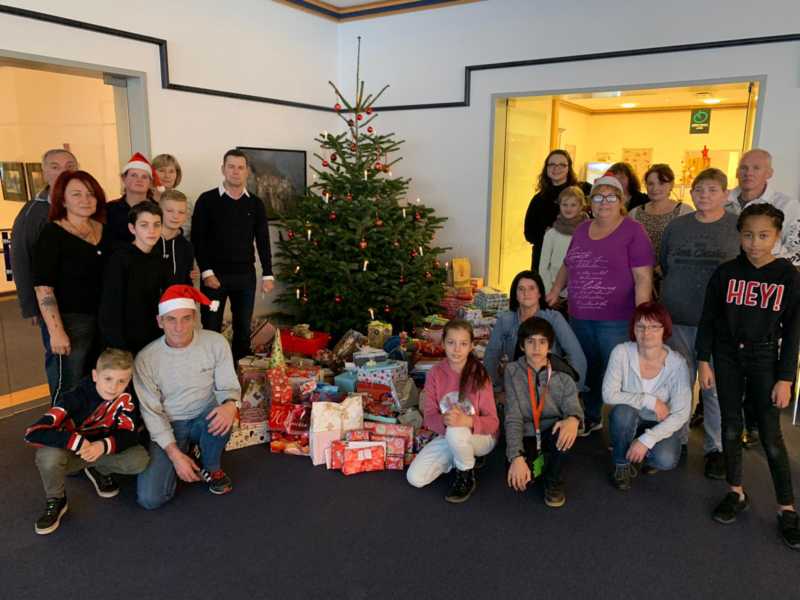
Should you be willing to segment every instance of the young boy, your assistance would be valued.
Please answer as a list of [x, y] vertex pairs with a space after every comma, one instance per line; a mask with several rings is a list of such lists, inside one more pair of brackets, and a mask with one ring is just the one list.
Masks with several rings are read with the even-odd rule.
[[523, 491], [537, 477], [544, 476], [546, 506], [555, 508], [563, 506], [565, 501], [562, 467], [565, 455], [575, 442], [579, 427], [583, 420], [583, 410], [578, 398], [577, 386], [578, 376], [569, 364], [549, 352], [553, 345], [555, 335], [552, 326], [544, 319], [532, 317], [520, 324], [517, 340], [525, 354], [505, 368], [506, 407], [505, 426], [507, 458], [510, 464], [507, 479], [508, 485], [517, 491]]
[[144, 201], [133, 207], [129, 214], [129, 229], [135, 240], [130, 244], [120, 246], [113, 252], [106, 266], [103, 289], [98, 317], [99, 327], [106, 346], [128, 350], [134, 355], [146, 345], [160, 336], [161, 332], [157, 324], [158, 304], [161, 293], [167, 286], [168, 275], [160, 254], [152, 250], [161, 238], [162, 222], [162, 212], [158, 205], [151, 201]]
[[56, 404], [25, 432], [25, 442], [38, 447], [35, 460], [43, 483], [47, 500], [45, 511], [35, 523], [36, 534], [46, 535], [56, 530], [68, 508], [65, 492], [65, 475], [83, 470], [101, 498], [113, 498], [119, 491], [111, 473], [137, 474], [145, 470], [149, 461], [147, 451], [138, 444], [138, 413], [130, 394], [124, 392], [132, 376], [133, 358], [129, 352], [108, 348], [100, 356], [90, 378], [86, 377], [72, 390], [62, 395]]
[[188, 212], [188, 199], [180, 190], [168, 189], [160, 195], [159, 205], [163, 212], [163, 224], [160, 242], [157, 249], [166, 265], [169, 276], [169, 285], [178, 284], [192, 285], [191, 274], [194, 261], [194, 252], [192, 244], [183, 236], [183, 228], [187, 220]]
[[[663, 234], [659, 260], [663, 275], [661, 300], [672, 317], [672, 335], [665, 342], [686, 359], [692, 384], [696, 380], [697, 366], [694, 347], [702, 306], [698, 299], [704, 296], [708, 282], [717, 266], [738, 256], [740, 249], [736, 226], [737, 216], [724, 210], [727, 199], [727, 176], [720, 169], [708, 168], [699, 173], [692, 182], [691, 193], [697, 212], [678, 217], [669, 223]], [[716, 389], [701, 390], [702, 404], [699, 409], [704, 415], [704, 436], [705, 476], [712, 479], [725, 479], [725, 469], [722, 450], [720, 411]]]

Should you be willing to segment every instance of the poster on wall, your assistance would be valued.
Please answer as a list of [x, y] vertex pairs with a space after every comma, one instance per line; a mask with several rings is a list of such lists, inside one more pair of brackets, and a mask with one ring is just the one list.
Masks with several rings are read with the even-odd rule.
[[629, 164], [642, 182], [645, 174], [652, 164], [653, 148], [623, 148], [622, 153], [622, 161]]
[[258, 196], [264, 203], [268, 220], [277, 220], [297, 198], [306, 192], [306, 151], [247, 147], [236, 147], [247, 155], [250, 172], [247, 183], [247, 188]]
[[42, 167], [41, 163], [25, 163], [25, 169], [29, 200], [33, 200], [36, 196], [46, 185], [43, 175]]
[[710, 131], [710, 125], [711, 109], [696, 109], [691, 111], [689, 134], [708, 134]]
[[27, 186], [23, 163], [19, 162], [0, 162], [0, 178], [2, 185], [2, 189], [5, 200], [10, 201], [26, 202], [28, 199]]

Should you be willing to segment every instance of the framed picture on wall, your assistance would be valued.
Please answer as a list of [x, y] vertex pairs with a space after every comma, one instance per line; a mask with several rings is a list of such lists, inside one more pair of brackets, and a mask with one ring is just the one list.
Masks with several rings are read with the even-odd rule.
[[25, 163], [25, 169], [29, 200], [35, 199], [36, 195], [44, 188], [46, 184], [44, 180], [41, 163]]
[[24, 202], [28, 201], [27, 186], [23, 163], [19, 162], [0, 162], [0, 179], [2, 182], [2, 189], [5, 200]]
[[306, 192], [306, 151], [247, 147], [238, 147], [248, 158], [250, 173], [246, 187], [264, 201], [267, 216], [268, 220], [278, 220], [280, 216], [297, 198]]

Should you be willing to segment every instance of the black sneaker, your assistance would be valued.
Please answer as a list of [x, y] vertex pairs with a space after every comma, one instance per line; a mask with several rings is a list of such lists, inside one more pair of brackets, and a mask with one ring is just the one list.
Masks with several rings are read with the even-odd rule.
[[778, 517], [779, 530], [783, 540], [789, 548], [796, 550], [800, 550], [800, 518], [795, 511], [787, 510], [783, 510]]
[[715, 509], [712, 514], [712, 518], [719, 523], [724, 524], [730, 524], [736, 521], [738, 514], [745, 511], [749, 508], [749, 498], [745, 492], [744, 499], [741, 499], [738, 493], [730, 491], [723, 499]]
[[553, 508], [558, 508], [563, 506], [566, 500], [565, 495], [565, 487], [563, 482], [551, 482], [545, 481], [544, 501], [547, 506]]
[[37, 520], [35, 524], [35, 532], [40, 535], [46, 535], [55, 531], [60, 525], [60, 520], [67, 511], [69, 507], [65, 496], [60, 498], [47, 498], [46, 507], [44, 512]]
[[637, 474], [636, 468], [631, 464], [627, 464], [623, 465], [615, 465], [615, 470], [611, 477], [611, 481], [615, 488], [621, 491], [626, 491], [630, 489], [631, 485], [631, 481]]
[[476, 488], [476, 482], [473, 470], [461, 471], [456, 469], [456, 476], [452, 485], [448, 493], [445, 497], [446, 501], [452, 503], [462, 503], [468, 500]]
[[103, 498], [113, 498], [119, 494], [119, 488], [111, 475], [103, 475], [95, 467], [87, 467], [83, 469], [87, 477], [93, 485], [98, 495]]
[[579, 429], [578, 434], [579, 437], [587, 437], [592, 433], [596, 431], [602, 430], [603, 425], [601, 421], [595, 421], [587, 418], [584, 422], [583, 429]]
[[742, 435], [742, 444], [745, 449], [750, 449], [755, 447], [759, 445], [760, 439], [758, 430], [753, 429], [751, 430], [745, 430]]
[[475, 470], [479, 470], [485, 467], [487, 463], [486, 456], [482, 456], [480, 457], [476, 457], [475, 460], [474, 468]]
[[220, 469], [212, 472], [205, 470], [201, 471], [201, 475], [208, 486], [210, 492], [217, 495], [221, 495], [226, 494], [232, 491], [232, 482], [225, 472]]
[[640, 469], [640, 472], [644, 475], [652, 475], [657, 474], [658, 470], [657, 468], [653, 466], [648, 464], [644, 464]]
[[726, 477], [726, 468], [723, 454], [720, 452], [715, 450], [710, 452], [705, 455], [705, 462], [704, 473], [707, 478], [719, 480], [724, 480]]

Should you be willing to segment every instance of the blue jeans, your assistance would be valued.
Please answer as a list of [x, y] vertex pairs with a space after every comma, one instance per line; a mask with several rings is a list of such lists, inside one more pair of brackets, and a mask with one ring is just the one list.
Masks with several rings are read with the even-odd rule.
[[[143, 508], [150, 509], [158, 508], [167, 502], [174, 496], [177, 482], [177, 475], [171, 461], [163, 449], [154, 442], [150, 443], [150, 463], [147, 469], [137, 477], [137, 501]], [[207, 416], [217, 405], [210, 405], [199, 415], [192, 419], [175, 421], [171, 423], [177, 447], [184, 453], [188, 452], [190, 443], [197, 443], [200, 448], [202, 469], [212, 472], [220, 468], [221, 455], [230, 436], [230, 432], [220, 436], [209, 434]]]
[[[625, 465], [629, 463], [626, 456], [630, 446], [633, 442], [645, 429], [655, 427], [659, 422], [641, 420], [639, 410], [628, 405], [617, 405], [612, 408], [609, 417], [609, 428], [612, 447], [613, 460], [615, 465]], [[681, 456], [681, 430], [677, 430], [669, 437], [655, 444], [646, 455], [645, 463], [659, 470], [671, 470], [677, 466]]]
[[232, 352], [235, 366], [240, 359], [250, 354], [250, 343], [251, 323], [255, 300], [256, 279], [255, 271], [246, 273], [228, 274], [215, 273], [221, 284], [220, 289], [213, 289], [201, 284], [201, 291], [212, 301], [216, 300], [220, 303], [217, 311], [211, 311], [205, 306], [201, 306], [201, 317], [203, 328], [221, 332], [226, 302], [229, 297], [231, 305], [233, 335], [232, 344]]
[[[704, 426], [704, 455], [714, 451], [722, 452], [721, 413], [716, 388], [706, 390], [701, 388], [701, 397], [703, 404]], [[688, 365], [690, 379], [693, 386], [697, 376], [697, 363], [695, 349], [695, 343], [698, 327], [673, 324], [672, 335], [666, 343], [669, 347], [678, 352], [686, 359]], [[682, 433], [682, 442], [686, 443], [688, 439], [688, 422]]]
[[88, 314], [67, 313], [60, 316], [66, 333], [69, 338], [71, 351], [69, 355], [59, 355], [52, 352], [49, 332], [41, 316], [39, 321], [45, 353], [45, 368], [51, 399], [51, 405], [55, 404], [62, 394], [69, 391], [76, 386], [83, 377], [89, 374], [94, 365], [89, 363], [95, 358], [97, 329], [96, 317]]
[[587, 364], [586, 385], [589, 390], [582, 394], [586, 419], [595, 422], [601, 422], [603, 401], [602, 396], [602, 384], [610, 353], [616, 345], [629, 341], [629, 321], [602, 321], [578, 319], [571, 317], [570, 323], [586, 357]]

